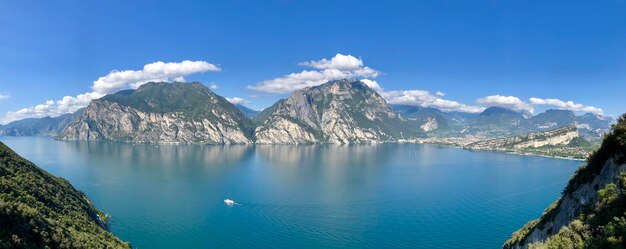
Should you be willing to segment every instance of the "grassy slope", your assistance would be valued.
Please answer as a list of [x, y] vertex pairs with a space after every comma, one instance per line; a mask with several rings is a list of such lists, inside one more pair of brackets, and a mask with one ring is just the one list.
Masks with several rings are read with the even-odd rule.
[[0, 142], [0, 248], [131, 248], [128, 244], [123, 242], [105, 229], [105, 224], [99, 217], [106, 217], [103, 213], [96, 209], [89, 201], [84, 194], [72, 187], [70, 183], [63, 179], [51, 175], [18, 155], [5, 145]]

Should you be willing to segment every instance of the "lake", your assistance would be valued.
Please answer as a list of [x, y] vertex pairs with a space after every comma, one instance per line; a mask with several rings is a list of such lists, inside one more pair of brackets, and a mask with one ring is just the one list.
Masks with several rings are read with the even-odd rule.
[[[327, 145], [290, 146], [286, 145], [228, 146], [190, 145], [138, 145], [110, 142], [64, 142], [41, 137], [0, 137], [2, 141], [18, 153], [54, 175], [68, 179], [76, 188], [86, 193], [98, 208], [111, 215], [111, 230], [122, 239], [141, 249], [146, 248], [499, 248], [510, 235], [528, 221], [538, 217], [547, 206], [557, 199], [568, 180], [582, 162], [538, 157], [474, 151], [420, 144], [390, 144], [341, 146]], [[224, 204], [226, 197], [238, 203], [230, 206]]]

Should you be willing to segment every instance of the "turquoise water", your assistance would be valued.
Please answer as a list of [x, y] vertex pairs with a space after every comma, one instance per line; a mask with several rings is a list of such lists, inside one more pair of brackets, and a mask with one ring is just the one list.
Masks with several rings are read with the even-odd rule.
[[[509, 235], [530, 220], [539, 216], [546, 207], [556, 199], [570, 177], [581, 162], [535, 157], [471, 151], [420, 144], [391, 144], [348, 146], [211, 146], [189, 145], [138, 145], [104, 142], [65, 142], [33, 137], [0, 137], [1, 141], [52, 174], [66, 178], [77, 188], [85, 192], [97, 207], [112, 215], [111, 230], [125, 241], [129, 241], [137, 248], [499, 248]], [[234, 199], [239, 205], [228, 206], [222, 201], [226, 198]]]

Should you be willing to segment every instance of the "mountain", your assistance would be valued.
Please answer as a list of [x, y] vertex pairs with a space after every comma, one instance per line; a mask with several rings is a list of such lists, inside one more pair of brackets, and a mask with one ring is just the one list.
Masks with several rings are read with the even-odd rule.
[[501, 116], [517, 116], [515, 117], [524, 118], [523, 113], [514, 111], [510, 109], [499, 107], [487, 107], [483, 112], [478, 115], [482, 117]]
[[240, 104], [235, 104], [236, 107], [244, 114], [248, 117], [251, 118], [253, 118], [260, 112], [247, 107]]
[[53, 136], [57, 135], [76, 117], [82, 114], [82, 109], [72, 114], [64, 114], [57, 117], [29, 118], [16, 121], [0, 126], [0, 135], [13, 136]]
[[424, 107], [409, 105], [389, 105], [390, 109], [395, 112], [400, 114], [416, 127], [420, 129], [425, 132], [437, 131], [446, 130], [450, 129], [452, 125], [459, 125], [462, 121], [455, 118], [451, 115], [447, 113], [443, 112], [436, 108]]
[[512, 136], [522, 134], [528, 131], [524, 127], [527, 121], [525, 117], [527, 114], [500, 107], [490, 107], [486, 109], [475, 118], [468, 121], [467, 125], [463, 128], [462, 133], [469, 134], [485, 137], [489, 137]]
[[532, 117], [529, 119], [530, 125], [533, 129], [541, 130], [545, 130], [552, 129], [569, 125], [576, 123], [577, 118], [574, 113], [574, 112], [566, 110], [548, 110], [544, 112]]
[[592, 140], [600, 140], [604, 134], [610, 130], [610, 126], [613, 121], [613, 119], [594, 114], [588, 113], [581, 116], [576, 116], [573, 111], [563, 110], [548, 110], [545, 112], [537, 115], [529, 119], [529, 130], [546, 130], [573, 124], [577, 126], [585, 139]]
[[609, 117], [588, 113], [577, 117], [576, 124], [581, 131], [582, 136], [590, 140], [598, 140], [602, 139], [604, 134], [610, 131], [611, 124], [616, 121]]
[[130, 248], [129, 244], [123, 242], [111, 233], [106, 230], [106, 215], [94, 207], [84, 194], [74, 188], [68, 181], [51, 175], [18, 155], [0, 141], [0, 248]]
[[239, 109], [222, 97], [214, 93], [207, 87], [199, 83], [152, 83], [145, 84], [134, 90], [125, 90], [91, 101], [82, 114], [76, 118], [64, 129], [59, 138], [63, 140], [107, 140], [146, 143], [191, 143], [214, 144], [245, 144], [254, 142], [253, 123]]
[[565, 188], [560, 198], [546, 209], [541, 217], [528, 223], [514, 234], [502, 247], [507, 248], [626, 248], [626, 115], [623, 115], [605, 137], [600, 148], [587, 159], [587, 164], [578, 169]]
[[391, 141], [417, 135], [417, 129], [410, 127], [405, 119], [396, 113], [391, 111], [386, 102], [379, 94], [360, 81], [343, 79], [329, 82], [318, 86], [310, 87], [294, 92], [287, 100], [282, 100], [260, 113], [259, 117], [264, 119], [255, 121], [260, 125], [256, 128], [257, 143], [266, 144], [339, 143], [337, 144]]

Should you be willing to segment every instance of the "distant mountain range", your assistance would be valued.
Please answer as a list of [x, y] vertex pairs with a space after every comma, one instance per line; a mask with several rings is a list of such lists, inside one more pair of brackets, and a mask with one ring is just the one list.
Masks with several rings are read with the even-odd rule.
[[82, 114], [83, 109], [71, 114], [64, 114], [57, 117], [29, 118], [12, 122], [6, 125], [0, 125], [0, 135], [15, 136], [56, 136], [76, 117]]
[[510, 137], [535, 132], [547, 131], [575, 124], [584, 140], [599, 141], [610, 128], [613, 119], [589, 113], [581, 116], [565, 110], [549, 110], [534, 116], [499, 107], [490, 107], [479, 113], [444, 112], [435, 108], [404, 105], [390, 105], [376, 92], [358, 80], [337, 80], [294, 92], [289, 98], [280, 100], [273, 105], [259, 112], [239, 104], [234, 105], [205, 86], [199, 83], [147, 83], [135, 90], [124, 90], [93, 101], [85, 108], [75, 113], [52, 118], [26, 119], [0, 126], [0, 135], [21, 136], [39, 135], [56, 137], [65, 140], [109, 140], [144, 143], [198, 143], [211, 144], [248, 143], [285, 143], [289, 144], [310, 143], [360, 143], [381, 142], [424, 137], [437, 137], [442, 138], [471, 136], [485, 138]]
[[532, 116], [527, 113], [518, 112], [500, 107], [490, 107], [478, 114], [471, 114], [459, 115], [459, 113], [446, 113], [434, 108], [429, 108], [410, 106], [398, 105], [391, 108], [414, 122], [415, 126], [425, 132], [429, 132], [435, 136], [451, 137], [473, 135], [484, 137], [504, 137], [520, 135], [532, 132], [546, 131], [570, 125], [574, 125], [579, 128], [582, 137], [589, 140], [598, 141], [601, 139], [603, 134], [609, 131], [614, 120], [610, 118], [589, 113], [577, 117], [572, 111], [564, 110], [551, 110]]

